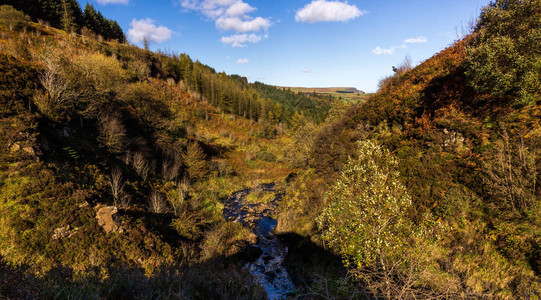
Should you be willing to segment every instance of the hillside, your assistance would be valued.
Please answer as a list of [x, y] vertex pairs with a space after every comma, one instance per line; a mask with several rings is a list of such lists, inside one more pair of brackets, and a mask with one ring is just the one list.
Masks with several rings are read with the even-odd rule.
[[276, 88], [284, 90], [289, 90], [293, 92], [308, 95], [313, 95], [330, 96], [341, 100], [345, 100], [357, 104], [366, 100], [372, 95], [368, 94], [353, 87], [336, 87], [318, 88], [296, 87], [290, 87], [276, 86]]
[[341, 254], [350, 271], [370, 294], [387, 298], [471, 298], [534, 299], [541, 295], [541, 219], [541, 189], [538, 184], [541, 176], [541, 146], [540, 55], [534, 40], [539, 37], [541, 1], [497, 1], [484, 9], [474, 33], [413, 68], [399, 67], [395, 75], [382, 81], [380, 90], [363, 104], [349, 111], [345, 117], [322, 129], [312, 144], [310, 167], [302, 171], [288, 190], [277, 228], [283, 232], [296, 232]]
[[[310, 89], [276, 87], [219, 72], [185, 54], [154, 52], [124, 43], [113, 22], [89, 10], [81, 11], [75, 1], [27, 0], [0, 7], [0, 299], [267, 299], [539, 299], [541, 295], [541, 56], [538, 45], [541, 38], [541, 0], [497, 0], [484, 8], [473, 32], [412, 69], [408, 64], [393, 69], [394, 75], [383, 80], [377, 93], [370, 95], [348, 88]], [[87, 27], [95, 15], [103, 26]], [[352, 94], [361, 100], [342, 101]]]
[[287, 125], [312, 124], [309, 120], [322, 122], [332, 106], [332, 101], [315, 97], [303, 97], [304, 104], [310, 106], [310, 112], [302, 113], [304, 108], [275, 93], [279, 101], [258, 92], [243, 77], [221, 74], [183, 54], [155, 53], [113, 40], [106, 41], [92, 32], [67, 32], [42, 22], [34, 23], [26, 16], [10, 7], [1, 6], [0, 35], [0, 278], [0, 298], [114, 298], [118, 296], [141, 299], [152, 297], [178, 298], [181, 294], [201, 298], [265, 298], [265, 292], [241, 266], [256, 236], [238, 223], [227, 222], [222, 214], [223, 201], [235, 191], [274, 182], [281, 188], [285, 178], [293, 171], [291, 155], [286, 152], [294, 142]]

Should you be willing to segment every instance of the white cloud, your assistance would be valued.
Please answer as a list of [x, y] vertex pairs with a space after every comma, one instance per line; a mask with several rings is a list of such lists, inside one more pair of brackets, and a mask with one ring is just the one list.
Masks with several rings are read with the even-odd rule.
[[409, 38], [404, 41], [404, 43], [424, 43], [428, 42], [428, 40], [427, 38], [423, 36], [420, 36], [416, 38]]
[[183, 8], [200, 12], [205, 16], [215, 21], [215, 25], [219, 29], [227, 31], [243, 32], [257, 32], [263, 30], [267, 30], [271, 25], [270, 18], [254, 17], [248, 15], [257, 9], [253, 7], [241, 0], [180, 0], [180, 3]]
[[125, 5], [129, 4], [129, 0], [97, 0], [98, 3], [103, 5], [112, 4], [123, 4]]
[[404, 44], [403, 44], [399, 46], [395, 46], [388, 48], [384, 48], [377, 46], [379, 47], [374, 48], [371, 52], [376, 55], [390, 55], [394, 54], [395, 50], [398, 49], [404, 49], [408, 47]]
[[235, 62], [237, 62], [237, 64], [246, 64], [250, 62], [249, 59], [245, 58], [241, 58], [243, 59], [239, 59]]
[[300, 72], [305, 73], [310, 73], [313, 71], [309, 69], [304, 69]]
[[296, 12], [295, 18], [296, 22], [310, 23], [323, 22], [345, 22], [368, 13], [365, 11], [361, 11], [354, 5], [350, 5], [346, 2], [319, 0], [314, 0]]
[[395, 48], [393, 47], [387, 49], [383, 48], [382, 48], [378, 46], [374, 49], [372, 51], [373, 54], [377, 55], [381, 55], [385, 54], [387, 55], [391, 55], [395, 52]]
[[149, 18], [139, 20], [133, 19], [130, 24], [130, 28], [127, 34], [128, 38], [131, 42], [138, 43], [143, 43], [145, 36], [149, 42], [150, 41], [160, 43], [164, 42], [172, 37], [173, 31], [168, 28], [164, 26], [155, 26], [155, 21]]
[[237, 35], [225, 36], [221, 38], [221, 42], [226, 45], [230, 45], [230, 46], [235, 48], [240, 47], [245, 47], [247, 42], [248, 43], [257, 43], [261, 41], [262, 37], [255, 34], [239, 34]]
[[257, 9], [253, 7], [246, 3], [241, 1], [237, 1], [232, 5], [225, 11], [225, 15], [235, 17], [241, 16], [245, 16], [247, 14]]
[[243, 20], [237, 17], [222, 17], [216, 20], [216, 24], [217, 28], [224, 30], [229, 30], [237, 32], [256, 32], [264, 29], [265, 30], [270, 27], [270, 20], [259, 17], [251, 20]]

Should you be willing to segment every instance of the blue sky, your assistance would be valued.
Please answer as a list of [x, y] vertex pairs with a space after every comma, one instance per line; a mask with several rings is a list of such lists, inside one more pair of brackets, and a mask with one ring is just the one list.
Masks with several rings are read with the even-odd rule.
[[178, 53], [186, 53], [192, 58], [210, 66], [219, 71], [246, 76], [249, 80], [284, 86], [321, 87], [339, 86], [356, 88], [369, 92], [375, 92], [380, 79], [392, 73], [392, 67], [401, 63], [408, 55], [414, 64], [420, 63], [454, 42], [471, 20], [476, 20], [482, 7], [488, 4], [490, 0], [349, 0], [187, 0], [79, 0], [82, 9], [88, 1], [102, 12], [105, 17], [117, 20], [128, 36], [130, 43], [141, 45], [142, 37], [147, 35], [152, 51], [157, 49]]

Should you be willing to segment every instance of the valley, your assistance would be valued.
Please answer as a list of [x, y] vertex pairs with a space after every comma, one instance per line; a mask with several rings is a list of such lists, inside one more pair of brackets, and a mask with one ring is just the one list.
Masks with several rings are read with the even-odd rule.
[[493, 1], [482, 10], [473, 31], [417, 65], [406, 62], [380, 81], [378, 91], [372, 94], [345, 87], [323, 88], [279, 87], [218, 71], [183, 52], [153, 51], [128, 43], [120, 26], [89, 4], [83, 11], [75, 0], [51, 1], [23, 0], [0, 5], [0, 298], [4, 299], [538, 299], [541, 295], [541, 56], [539, 52], [541, 1]]

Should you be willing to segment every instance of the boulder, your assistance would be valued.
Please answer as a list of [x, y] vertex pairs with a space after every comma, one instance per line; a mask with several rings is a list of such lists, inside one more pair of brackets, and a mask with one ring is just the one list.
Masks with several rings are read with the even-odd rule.
[[107, 207], [102, 207], [97, 211], [96, 216], [99, 225], [104, 229], [106, 233], [114, 232], [119, 230], [119, 226], [116, 221], [115, 215], [118, 211], [117, 207], [113, 206], [105, 206]]

